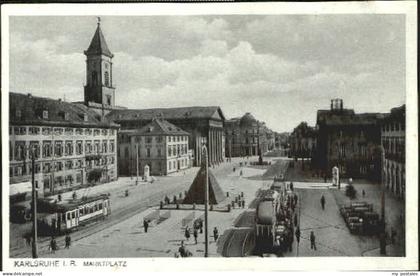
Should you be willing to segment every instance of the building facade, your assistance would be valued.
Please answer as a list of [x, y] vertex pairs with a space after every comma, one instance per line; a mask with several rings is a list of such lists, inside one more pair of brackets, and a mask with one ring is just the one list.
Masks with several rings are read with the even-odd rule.
[[9, 96], [10, 112], [9, 137], [10, 185], [16, 185], [31, 181], [31, 161], [30, 157], [33, 150], [35, 157], [35, 183], [39, 189], [39, 195], [48, 195], [71, 189], [88, 184], [88, 176], [94, 169], [101, 172], [100, 182], [107, 182], [117, 179], [117, 164], [116, 153], [118, 125], [101, 120], [100, 116], [83, 105], [64, 102], [60, 100], [56, 100], [11, 92]]
[[355, 178], [367, 178], [373, 181], [380, 181], [380, 171], [381, 155], [380, 151], [381, 133], [379, 122], [384, 115], [377, 113], [371, 113], [355, 114], [354, 109], [343, 109], [343, 101], [340, 99], [335, 99], [331, 101], [331, 110], [318, 110], [317, 119], [318, 136], [316, 153], [314, 157], [314, 162], [322, 172], [331, 175], [331, 170], [335, 165], [339, 168], [341, 176]]
[[201, 164], [202, 146], [207, 145], [208, 151], [209, 163], [212, 165], [220, 163], [224, 161], [224, 146], [223, 127], [225, 118], [220, 108], [216, 106], [212, 107], [191, 107], [169, 108], [143, 109], [138, 109], [114, 110], [106, 116], [108, 120], [115, 122], [121, 125], [121, 129], [126, 130], [138, 129], [150, 123], [155, 118], [163, 119], [183, 130], [190, 134], [189, 141], [189, 149], [192, 150], [193, 162], [193, 166], [198, 166]]
[[122, 130], [119, 134], [119, 144], [118, 148], [119, 170], [119, 175], [136, 175], [138, 169], [139, 175], [144, 175], [144, 168], [147, 164], [151, 175], [166, 175], [175, 172], [187, 169], [191, 166], [191, 162], [189, 154], [189, 134], [178, 127], [164, 120], [159, 119], [155, 119], [147, 125], [139, 129]]
[[257, 121], [251, 113], [246, 113], [241, 117], [235, 118], [225, 121], [225, 150], [227, 158], [228, 157], [258, 156], [260, 151], [263, 154], [270, 150], [274, 149], [275, 139], [273, 131], [266, 127], [265, 123]]
[[312, 158], [316, 152], [317, 140], [318, 133], [315, 127], [308, 126], [307, 122], [301, 122], [293, 131], [290, 135], [290, 153], [291, 157], [296, 158]]
[[382, 183], [399, 198], [405, 198], [405, 183], [406, 185], [405, 176], [405, 105], [397, 108], [393, 108], [390, 113], [381, 121], [381, 142], [384, 150], [382, 172]]

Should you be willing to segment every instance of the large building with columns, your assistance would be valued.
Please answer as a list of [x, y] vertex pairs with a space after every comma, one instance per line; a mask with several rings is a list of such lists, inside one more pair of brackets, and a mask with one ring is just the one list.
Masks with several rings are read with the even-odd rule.
[[274, 136], [273, 131], [267, 128], [264, 122], [261, 122], [254, 118], [252, 114], [248, 112], [241, 117], [229, 119], [225, 123], [225, 134], [226, 138], [225, 151], [227, 157], [233, 157], [256, 156], [260, 152], [263, 154], [270, 150], [274, 149]]
[[399, 198], [405, 198], [405, 183], [406, 185], [405, 176], [405, 105], [392, 109], [389, 115], [384, 118], [381, 123], [381, 142], [384, 149], [382, 172], [382, 183]]
[[220, 107], [214, 106], [200, 107], [197, 106], [193, 107], [166, 108], [146, 109], [135, 109], [113, 110], [105, 117], [109, 120], [121, 125], [122, 130], [138, 129], [146, 125], [156, 118], [163, 119], [185, 131], [190, 134], [189, 141], [189, 147], [192, 151], [193, 166], [197, 166], [201, 163], [202, 147], [205, 144], [208, 148], [209, 164], [214, 165], [223, 162], [225, 154], [224, 147], [224, 133], [223, 129], [225, 118]]

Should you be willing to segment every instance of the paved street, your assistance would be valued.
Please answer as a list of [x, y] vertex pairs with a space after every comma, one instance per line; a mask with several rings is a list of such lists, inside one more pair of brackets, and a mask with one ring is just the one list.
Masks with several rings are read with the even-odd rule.
[[[47, 251], [48, 238], [44, 238], [44, 245], [40, 249], [40, 256], [52, 257], [173, 257], [183, 240], [187, 249], [195, 256], [204, 256], [204, 234], [199, 234], [197, 245], [192, 237], [187, 241], [184, 236], [186, 219], [190, 218], [189, 224], [195, 219], [203, 216], [203, 210], [169, 210], [160, 210], [161, 214], [169, 215], [169, 218], [163, 219], [150, 227], [148, 233], [144, 232], [142, 221], [145, 217], [158, 209], [158, 203], [166, 194], [170, 197], [188, 189], [198, 169], [194, 167], [185, 173], [164, 177], [158, 177], [153, 184], [141, 183], [137, 186], [131, 178], [120, 178], [118, 182], [98, 186], [85, 190], [78, 190], [78, 194], [111, 192], [112, 215], [104, 221], [85, 230], [80, 230], [72, 234], [73, 242], [71, 249], [59, 250], [53, 255]], [[292, 252], [285, 253], [284, 257], [305, 256], [379, 256], [379, 243], [377, 237], [359, 236], [351, 234], [339, 212], [339, 205], [350, 202], [342, 190], [332, 189], [330, 184], [322, 182], [294, 182], [294, 186], [299, 195], [301, 238], [299, 249], [295, 239]], [[228, 202], [243, 191], [247, 209], [237, 208], [228, 213], [215, 211], [209, 213], [209, 234], [210, 238], [209, 255], [213, 257], [238, 257], [248, 255], [252, 252], [255, 209], [255, 199], [258, 189], [269, 189], [274, 176], [285, 172], [287, 159], [269, 158], [273, 165], [258, 168], [258, 166], [240, 167], [238, 162], [245, 162], [240, 158], [234, 158], [231, 163], [226, 162], [211, 169], [216, 176], [224, 192], [229, 192], [230, 196], [225, 202]], [[355, 184], [360, 199], [363, 188], [366, 194], [363, 200], [374, 204], [375, 211], [379, 212], [380, 186], [372, 184]], [[402, 207], [401, 203], [387, 194], [387, 225], [398, 230], [399, 216]], [[399, 256], [404, 255], [401, 231], [399, 231], [395, 245], [388, 245], [388, 255]], [[317, 250], [311, 250], [309, 236], [312, 230], [316, 237]], [[21, 256], [29, 256], [30, 247], [20, 248], [15, 251]], [[321, 210], [320, 199], [323, 194], [326, 199], [326, 210]], [[218, 228], [220, 239], [214, 242], [213, 231], [214, 227]], [[126, 198], [123, 194], [127, 188], [131, 194]], [[62, 249], [64, 242], [58, 239], [59, 245]], [[256, 156], [246, 161], [256, 161]], [[64, 197], [71, 196], [68, 192]], [[199, 205], [197, 209], [202, 209]]]

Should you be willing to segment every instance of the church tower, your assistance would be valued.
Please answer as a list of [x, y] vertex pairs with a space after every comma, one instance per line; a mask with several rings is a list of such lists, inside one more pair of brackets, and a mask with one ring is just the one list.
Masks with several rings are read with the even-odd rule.
[[86, 84], [84, 88], [84, 100], [86, 105], [91, 107], [92, 104], [98, 104], [104, 107], [111, 108], [115, 106], [115, 87], [113, 87], [112, 66], [112, 60], [113, 56], [108, 47], [100, 27], [100, 18], [98, 18], [97, 28], [88, 49], [83, 53], [87, 56], [86, 63]]

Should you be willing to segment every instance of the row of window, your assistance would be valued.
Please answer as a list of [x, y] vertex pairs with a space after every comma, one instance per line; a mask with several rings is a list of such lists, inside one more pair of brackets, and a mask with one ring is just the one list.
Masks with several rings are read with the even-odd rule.
[[384, 139], [383, 137], [382, 144], [383, 146], [386, 154], [400, 154], [405, 153], [405, 142], [404, 138], [389, 137], [385, 137]]
[[401, 131], [399, 130], [404, 131], [405, 129], [405, 124], [403, 123], [398, 123], [394, 122], [396, 123], [390, 123], [382, 126], [382, 131]]
[[179, 166], [178, 168], [177, 163], [178, 161], [174, 160], [176, 161], [168, 161], [168, 169], [169, 171], [173, 170], [177, 170], [178, 169], [183, 168], [188, 165], [188, 160], [186, 159], [183, 159], [179, 160]]
[[101, 135], [105, 136], [110, 135], [115, 135], [115, 129], [98, 129], [84, 128], [86, 129], [80, 128], [69, 128], [53, 127], [55, 128], [47, 127], [35, 127], [17, 126], [15, 127], [9, 127], [9, 135], [15, 134], [16, 135], [41, 135], [39, 134], [46, 135], [52, 135], [50, 134], [59, 135], [92, 135], [97, 136]]
[[[143, 141], [146, 143], [152, 143], [154, 140], [156, 143], [160, 143], [164, 142], [164, 136], [136, 136], [134, 140], [136, 143], [140, 143]], [[168, 142], [179, 142], [188, 141], [188, 137], [186, 136], [168, 136]], [[123, 141], [125, 137], [122, 137], [122, 139]]]
[[[353, 153], [360, 155], [362, 157], [367, 157], [368, 152], [366, 144], [358, 144], [354, 143], [353, 146], [353, 148], [351, 148], [351, 145], [350, 145], [342, 143], [336, 145], [336, 149], [338, 153], [339, 158], [346, 158], [347, 152], [353, 150]], [[332, 148], [330, 148], [330, 154], [332, 154]]]
[[[29, 147], [26, 147], [25, 141], [16, 141], [14, 145], [10, 141], [9, 144], [10, 148], [9, 155], [10, 160], [17, 160], [19, 161], [25, 159], [25, 157], [31, 157], [27, 154], [31, 154], [33, 153], [36, 159], [41, 158], [47, 158], [53, 155], [56, 157], [76, 155], [83, 155], [83, 143], [85, 143], [85, 154], [96, 153], [114, 153], [115, 149], [115, 141], [113, 140], [107, 141], [109, 140], [96, 140], [93, 142], [88, 140], [84, 142], [81, 140], [77, 141], [54, 141], [54, 145], [51, 141], [42, 141], [42, 150], [41, 152], [40, 142], [36, 141], [29, 141]], [[13, 145], [15, 150], [13, 152]]]
[[[59, 172], [65, 170], [79, 169], [83, 168], [84, 164], [82, 158], [77, 160], [73, 160], [50, 162], [39, 162], [35, 163], [35, 172], [36, 174], [41, 172], [41, 165], [42, 167], [42, 173]], [[29, 164], [13, 166], [9, 168], [10, 177], [16, 176], [20, 176], [32, 173], [32, 166], [33, 165]], [[111, 165], [115, 163], [115, 157], [104, 157], [99, 159], [91, 160], [86, 160], [86, 168], [90, 169], [94, 167], [107, 165]]]

